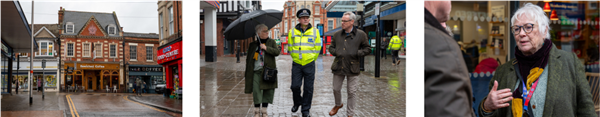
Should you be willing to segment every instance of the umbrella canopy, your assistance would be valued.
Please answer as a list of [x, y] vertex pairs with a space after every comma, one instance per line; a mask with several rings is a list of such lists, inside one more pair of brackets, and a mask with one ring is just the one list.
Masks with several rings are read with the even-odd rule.
[[255, 27], [259, 24], [265, 24], [268, 28], [269, 29], [276, 25], [282, 21], [283, 12], [276, 10], [268, 9], [270, 10], [257, 10], [250, 13], [244, 14], [239, 18], [230, 24], [226, 29], [224, 34], [226, 39], [229, 40], [241, 40], [249, 38], [253, 36], [255, 36], [256, 30], [255, 32]]

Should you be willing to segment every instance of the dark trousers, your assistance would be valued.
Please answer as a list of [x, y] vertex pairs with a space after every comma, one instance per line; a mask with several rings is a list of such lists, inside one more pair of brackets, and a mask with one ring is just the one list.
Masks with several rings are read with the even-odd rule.
[[385, 57], [383, 58], [387, 59], [386, 49], [381, 49], [381, 53], [380, 51], [381, 57]]
[[139, 95], [141, 95], [142, 91], [142, 89], [139, 85], [136, 90], [136, 93]]
[[392, 55], [393, 63], [396, 63], [398, 59], [399, 60], [401, 59], [399, 58], [398, 55], [399, 50], [392, 50]]
[[[303, 66], [299, 64], [295, 63], [293, 63], [292, 70], [292, 78], [291, 89], [293, 93], [293, 97], [294, 105], [301, 105], [302, 107], [301, 111], [305, 114], [309, 114], [309, 109], [310, 111], [313, 95], [313, 88], [315, 76], [315, 63], [314, 61], [312, 62], [307, 64]], [[304, 79], [304, 88], [302, 93], [300, 88], [301, 88]], [[303, 94], [301, 97], [301, 93]]]

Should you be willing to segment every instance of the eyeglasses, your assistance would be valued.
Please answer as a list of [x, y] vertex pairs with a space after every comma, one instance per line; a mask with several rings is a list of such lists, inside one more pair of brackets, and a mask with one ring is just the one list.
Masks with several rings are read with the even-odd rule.
[[342, 20], [342, 22], [351, 22], [353, 20]]
[[524, 30], [526, 33], [527, 34], [531, 33], [533, 31], [534, 25], [535, 24], [528, 23], [522, 26], [514, 25], [516, 26], [511, 26], [511, 30], [514, 35], [518, 35], [521, 31], [521, 29], [525, 29]]

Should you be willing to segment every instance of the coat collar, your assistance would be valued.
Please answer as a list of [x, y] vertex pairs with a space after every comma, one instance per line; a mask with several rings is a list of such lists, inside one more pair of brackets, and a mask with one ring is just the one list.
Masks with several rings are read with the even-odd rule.
[[[357, 28], [353, 26], [353, 28], [350, 33], [354, 35], [356, 35], [356, 32]], [[341, 36], [343, 36], [347, 33], [346, 32], [343, 28], [341, 31], [343, 32], [339, 34], [343, 35]]]

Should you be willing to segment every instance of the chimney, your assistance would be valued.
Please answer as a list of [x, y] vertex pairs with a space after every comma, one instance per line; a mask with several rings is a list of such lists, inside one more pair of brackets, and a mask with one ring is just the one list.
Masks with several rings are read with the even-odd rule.
[[58, 12], [58, 16], [59, 30], [60, 30], [59, 33], [60, 35], [62, 32], [64, 31], [62, 31], [64, 27], [62, 26], [64, 26], [63, 23], [64, 10], [62, 6], [61, 6]]

